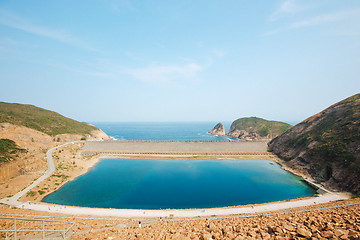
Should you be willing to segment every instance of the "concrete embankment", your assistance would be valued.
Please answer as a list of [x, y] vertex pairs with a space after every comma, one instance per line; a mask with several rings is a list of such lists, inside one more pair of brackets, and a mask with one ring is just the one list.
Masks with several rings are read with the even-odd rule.
[[261, 142], [223, 141], [146, 141], [102, 141], [100, 142], [86, 142], [82, 150], [84, 155], [89, 155], [98, 153], [111, 154], [164, 154], [172, 154], [177, 155], [188, 154], [201, 155], [199, 154], [208, 155], [255, 155], [259, 154], [262, 155], [271, 154], [267, 152], [267, 142]]

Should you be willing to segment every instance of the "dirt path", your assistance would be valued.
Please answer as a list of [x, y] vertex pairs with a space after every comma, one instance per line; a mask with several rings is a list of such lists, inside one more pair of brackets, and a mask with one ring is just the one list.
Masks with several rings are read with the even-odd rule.
[[48, 169], [46, 173], [36, 180], [29, 186], [24, 189], [13, 196], [9, 198], [5, 198], [0, 200], [1, 203], [3, 203], [14, 206], [17, 206], [23, 204], [17, 200], [19, 199], [32, 189], [38, 185], [44, 180], [52, 175], [55, 170], [55, 165], [52, 156], [52, 152], [56, 149], [62, 147], [63, 147], [69, 144], [73, 144], [79, 141], [75, 141], [73, 142], [69, 142], [50, 149], [47, 153], [47, 155]]

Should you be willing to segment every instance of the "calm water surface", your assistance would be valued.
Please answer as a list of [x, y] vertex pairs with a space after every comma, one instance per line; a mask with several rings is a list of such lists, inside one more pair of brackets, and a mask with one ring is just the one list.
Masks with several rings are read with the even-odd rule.
[[44, 202], [68, 205], [90, 207], [127, 209], [202, 208], [219, 207], [268, 202], [283, 200], [314, 195], [315, 191], [297, 177], [283, 170], [276, 164], [271, 165], [269, 160], [158, 160], [136, 159], [103, 159], [86, 174], [65, 185], [59, 190], [43, 199]]

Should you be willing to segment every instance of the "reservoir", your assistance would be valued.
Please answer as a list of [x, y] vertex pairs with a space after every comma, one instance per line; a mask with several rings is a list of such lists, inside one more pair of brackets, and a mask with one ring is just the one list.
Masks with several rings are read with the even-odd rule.
[[66, 184], [57, 191], [45, 197], [42, 202], [54, 203], [64, 205], [103, 208], [132, 209], [169, 209], [206, 208], [232, 206], [272, 202], [315, 195], [315, 190], [310, 187], [299, 178], [286, 171], [282, 170], [277, 164], [267, 160], [240, 160], [236, 159], [216, 160], [165, 160], [143, 159], [101, 159], [89, 172]]

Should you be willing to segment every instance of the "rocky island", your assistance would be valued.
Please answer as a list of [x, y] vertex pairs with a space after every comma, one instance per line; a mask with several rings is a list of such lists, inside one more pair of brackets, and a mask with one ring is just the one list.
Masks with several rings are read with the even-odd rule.
[[360, 94], [357, 94], [333, 105], [319, 113], [305, 120], [293, 127], [283, 134], [272, 140], [269, 144], [269, 151], [271, 151], [286, 161], [287, 166], [300, 172], [306, 174], [330, 187], [351, 192], [360, 195]]
[[215, 127], [208, 132], [209, 133], [213, 135], [220, 136], [226, 136], [226, 133], [224, 125], [222, 123], [218, 123]]
[[281, 122], [275, 121], [271, 121], [256, 117], [246, 117], [244, 118], [240, 118], [234, 121], [231, 125], [228, 135], [230, 137], [237, 138], [248, 141], [268, 141], [274, 137], [280, 135], [291, 127], [289, 124]]

